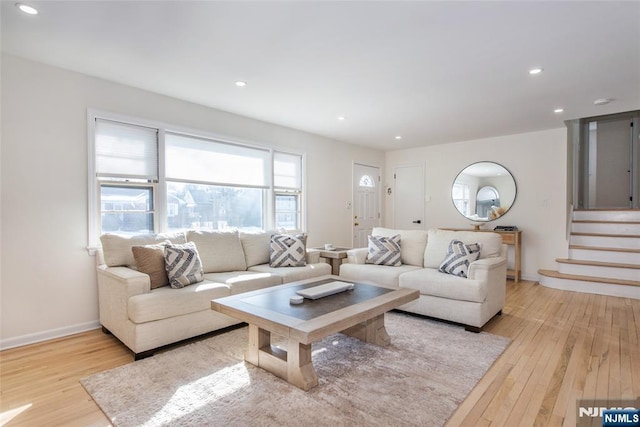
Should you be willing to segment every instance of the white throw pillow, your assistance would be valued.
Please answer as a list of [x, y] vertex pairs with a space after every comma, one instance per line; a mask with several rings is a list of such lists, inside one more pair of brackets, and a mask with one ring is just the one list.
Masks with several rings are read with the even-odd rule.
[[204, 274], [201, 261], [195, 244], [192, 242], [188, 242], [182, 245], [167, 245], [164, 250], [165, 266], [169, 280], [169, 283], [172, 288], [182, 288], [188, 285], [200, 282], [204, 280]]
[[300, 234], [292, 236], [290, 235], [277, 234], [272, 236], [270, 240], [270, 267], [298, 267], [306, 265], [306, 235]]
[[452, 240], [459, 240], [466, 243], [479, 243], [482, 250], [479, 259], [490, 258], [500, 256], [502, 245], [502, 238], [498, 233], [479, 231], [481, 232], [471, 231], [458, 231], [438, 229], [430, 229], [428, 232], [428, 238], [426, 248], [424, 254], [424, 268], [438, 268], [443, 259], [447, 253], [449, 242]]
[[231, 231], [211, 231], [191, 230], [187, 232], [187, 240], [196, 244], [201, 258], [204, 272], [209, 273], [237, 271], [245, 271], [247, 267], [244, 253], [239, 234], [237, 230]]
[[402, 264], [412, 265], [422, 267], [424, 260], [424, 253], [427, 242], [427, 231], [423, 230], [398, 230], [379, 227], [375, 227], [372, 231], [371, 235], [375, 236], [392, 237], [396, 235], [400, 235], [401, 241], [401, 258]]
[[470, 263], [478, 259], [480, 255], [480, 245], [476, 243], [470, 244], [465, 244], [461, 241], [457, 240], [452, 240], [449, 245], [446, 257], [439, 266], [439, 271], [450, 274], [466, 278]]
[[368, 253], [366, 261], [367, 264], [371, 264], [389, 266], [402, 266], [401, 255], [401, 237], [399, 234], [391, 237], [375, 236], [368, 236]]
[[277, 234], [273, 230], [272, 231], [253, 233], [248, 233], [240, 232], [240, 237], [245, 257], [247, 268], [258, 265], [267, 264], [270, 262], [270, 240], [272, 235]]

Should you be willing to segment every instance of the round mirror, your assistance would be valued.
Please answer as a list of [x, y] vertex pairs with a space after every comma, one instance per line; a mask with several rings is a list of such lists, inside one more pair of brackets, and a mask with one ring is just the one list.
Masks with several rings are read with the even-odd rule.
[[479, 162], [470, 165], [460, 172], [454, 181], [451, 192], [453, 203], [457, 210], [464, 216], [473, 221], [486, 222], [494, 220], [504, 215], [514, 203], [516, 195], [516, 183], [510, 172], [501, 165], [491, 162]]

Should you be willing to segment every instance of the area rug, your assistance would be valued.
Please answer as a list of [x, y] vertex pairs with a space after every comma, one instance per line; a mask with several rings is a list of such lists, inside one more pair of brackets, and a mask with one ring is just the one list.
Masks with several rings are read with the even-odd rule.
[[313, 345], [313, 362], [319, 381], [319, 386], [305, 392], [263, 370], [243, 361], [243, 352], [249, 331], [246, 327], [208, 338], [120, 367], [84, 378], [81, 383], [115, 426], [410, 426], [442, 426], [508, 345], [509, 339], [482, 332], [478, 334], [467, 332], [461, 327], [399, 313], [393, 312], [386, 315], [387, 330], [391, 338], [391, 346], [379, 347], [338, 333]]

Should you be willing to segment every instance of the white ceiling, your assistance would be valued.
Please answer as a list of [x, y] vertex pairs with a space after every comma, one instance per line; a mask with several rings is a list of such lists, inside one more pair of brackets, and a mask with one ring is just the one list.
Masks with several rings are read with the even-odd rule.
[[[537, 2], [301, 1], [276, 2], [94, 1], [24, 1], [40, 10], [37, 16], [27, 16], [14, 7], [15, 1], [1, 1], [1, 51], [219, 109], [348, 142], [388, 150], [564, 127], [563, 120], [640, 109], [640, 2], [579, 2]], [[600, 98], [614, 98], [610, 105], [594, 106], [593, 101]], [[529, 69], [538, 66], [545, 71], [537, 76], [528, 75]], [[249, 83], [243, 89], [234, 85], [238, 79]], [[560, 115], [552, 111], [560, 106], [566, 110]]]

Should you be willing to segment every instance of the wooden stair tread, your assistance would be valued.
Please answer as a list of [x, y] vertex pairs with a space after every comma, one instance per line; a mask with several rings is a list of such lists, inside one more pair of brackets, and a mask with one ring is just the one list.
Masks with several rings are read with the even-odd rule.
[[538, 273], [545, 276], [550, 277], [562, 279], [582, 281], [592, 282], [599, 283], [620, 285], [629, 286], [635, 286], [640, 287], [640, 281], [625, 280], [619, 279], [606, 278], [590, 276], [575, 275], [562, 273], [554, 270], [550, 270], [540, 269]]
[[600, 251], [621, 252], [640, 253], [640, 249], [620, 248], [599, 247], [580, 245], [570, 245], [569, 248], [570, 249], [593, 250]]
[[608, 224], [631, 225], [635, 225], [640, 224], [640, 221], [634, 221], [622, 220], [618, 221], [614, 220], [575, 220], [571, 221], [574, 223], [587, 224]]
[[607, 211], [616, 212], [625, 211], [640, 212], [640, 208], [591, 208], [587, 209], [581, 208], [583, 209], [574, 209], [574, 211], [583, 212], [597, 211], [600, 212]]
[[640, 238], [640, 235], [623, 234], [601, 233], [596, 233], [576, 232], [572, 232], [571, 235], [574, 236], [581, 236], [600, 237], [604, 237], [625, 238]]
[[555, 261], [559, 263], [569, 264], [584, 265], [593, 266], [606, 267], [623, 268], [636, 269], [640, 270], [640, 265], [634, 264], [614, 263], [610, 262], [592, 261], [585, 260], [565, 259], [559, 258]]

